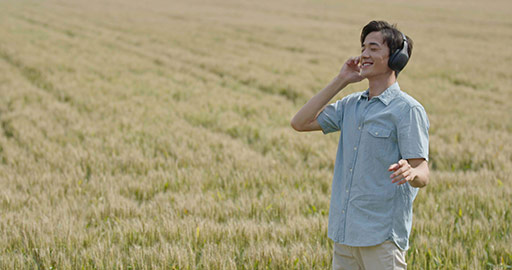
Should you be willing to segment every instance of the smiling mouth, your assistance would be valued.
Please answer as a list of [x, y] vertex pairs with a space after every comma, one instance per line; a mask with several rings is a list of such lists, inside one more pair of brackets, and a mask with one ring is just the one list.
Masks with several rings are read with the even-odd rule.
[[370, 66], [374, 64], [373, 63], [365, 62], [366, 63], [362, 63], [361, 68], [365, 68]]

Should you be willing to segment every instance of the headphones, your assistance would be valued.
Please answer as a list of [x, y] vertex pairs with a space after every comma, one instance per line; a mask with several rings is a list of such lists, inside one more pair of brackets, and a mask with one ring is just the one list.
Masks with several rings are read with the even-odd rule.
[[402, 48], [395, 50], [391, 56], [389, 58], [388, 62], [388, 66], [398, 74], [406, 65], [407, 64], [409, 59], [408, 48], [408, 44], [406, 36], [402, 33], [400, 32], [403, 38], [403, 43]]

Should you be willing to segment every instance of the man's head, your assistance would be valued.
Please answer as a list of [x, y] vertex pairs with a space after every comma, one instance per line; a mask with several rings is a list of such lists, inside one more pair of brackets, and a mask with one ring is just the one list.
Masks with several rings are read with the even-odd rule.
[[[361, 44], [362, 48], [361, 59], [361, 75], [368, 78], [373, 76], [391, 73], [394, 71], [388, 66], [389, 57], [396, 51], [401, 49], [404, 43], [403, 36], [401, 32], [394, 26], [384, 21], [372, 21], [363, 28], [361, 35]], [[407, 51], [410, 58], [412, 54], [413, 41], [407, 36]], [[399, 72], [401, 70], [395, 70]]]

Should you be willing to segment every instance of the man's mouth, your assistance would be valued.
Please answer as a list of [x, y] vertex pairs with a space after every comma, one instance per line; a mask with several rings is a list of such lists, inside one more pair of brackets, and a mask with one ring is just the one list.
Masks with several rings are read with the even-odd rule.
[[365, 68], [370, 66], [374, 64], [370, 62], [364, 62], [361, 64], [361, 68]]

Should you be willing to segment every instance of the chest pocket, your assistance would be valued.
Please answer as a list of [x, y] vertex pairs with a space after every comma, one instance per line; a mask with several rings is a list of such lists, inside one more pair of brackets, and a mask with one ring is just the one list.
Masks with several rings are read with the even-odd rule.
[[366, 130], [366, 134], [364, 142], [364, 146], [367, 153], [369, 153], [368, 158], [374, 162], [378, 162], [387, 169], [387, 167], [397, 161], [397, 147], [392, 130], [382, 126], [374, 125], [368, 125]]
[[391, 130], [376, 126], [369, 126], [367, 130], [373, 137], [380, 138], [387, 138], [390, 136], [391, 132]]

